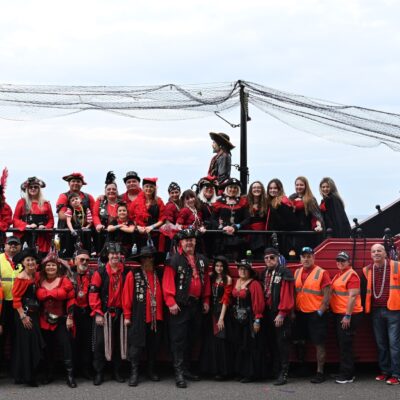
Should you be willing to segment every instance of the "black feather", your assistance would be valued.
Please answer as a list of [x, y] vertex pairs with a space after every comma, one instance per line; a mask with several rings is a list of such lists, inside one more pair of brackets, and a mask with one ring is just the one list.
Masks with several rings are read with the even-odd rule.
[[116, 177], [113, 171], [109, 171], [106, 176], [105, 184], [107, 185], [113, 183], [115, 183]]

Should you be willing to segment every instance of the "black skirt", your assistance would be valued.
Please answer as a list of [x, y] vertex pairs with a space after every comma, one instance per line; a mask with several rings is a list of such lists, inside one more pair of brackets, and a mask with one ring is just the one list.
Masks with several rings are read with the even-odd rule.
[[39, 317], [38, 313], [29, 313], [28, 315], [31, 319], [33, 327], [30, 331], [24, 327], [17, 311], [15, 311], [15, 321], [16, 333], [13, 351], [13, 374], [15, 381], [26, 383], [32, 382], [35, 378], [35, 373], [43, 356], [43, 351], [45, 344], [41, 332], [39, 322]]

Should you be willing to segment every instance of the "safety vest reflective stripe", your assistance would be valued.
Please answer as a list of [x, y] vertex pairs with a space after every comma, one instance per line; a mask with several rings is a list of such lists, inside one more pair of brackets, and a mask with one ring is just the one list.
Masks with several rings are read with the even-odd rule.
[[0, 280], [3, 282], [13, 282], [14, 278], [4, 277]]
[[392, 285], [388, 287], [391, 289], [395, 289], [396, 290], [400, 289], [400, 285]]
[[341, 291], [333, 290], [333, 293], [339, 296], [349, 296], [349, 292], [347, 291]]
[[306, 289], [302, 288], [301, 291], [305, 293], [308, 293], [317, 295], [322, 296], [323, 294], [323, 292], [321, 291], [317, 291], [309, 289]]
[[321, 305], [323, 298], [323, 292], [320, 287], [323, 276], [324, 270], [316, 265], [314, 268], [308, 275], [303, 284], [302, 275], [305, 268], [299, 268], [295, 273], [296, 304], [296, 308], [301, 311], [307, 313], [313, 312], [319, 309]]

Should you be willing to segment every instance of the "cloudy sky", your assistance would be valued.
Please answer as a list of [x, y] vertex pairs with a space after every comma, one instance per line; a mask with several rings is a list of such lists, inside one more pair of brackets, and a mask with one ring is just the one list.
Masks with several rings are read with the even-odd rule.
[[[152, 85], [168, 83], [184, 84], [234, 81], [243, 79], [281, 90], [336, 102], [400, 113], [400, 56], [399, 3], [395, 1], [346, 0], [224, 1], [131, 1], [72, 1], [66, 2], [17, 0], [2, 5], [0, 16], [0, 83], [68, 85]], [[0, 166], [8, 166], [10, 174], [7, 198], [13, 208], [19, 196], [19, 184], [29, 176], [36, 175], [47, 181], [46, 196], [54, 205], [58, 194], [67, 188], [60, 176], [76, 170], [83, 172], [89, 183], [87, 190], [95, 195], [101, 194], [106, 171], [115, 170], [122, 191], [122, 178], [127, 170], [136, 170], [140, 176], [159, 176], [159, 194], [166, 200], [166, 188], [172, 179], [187, 188], [206, 173], [211, 153], [208, 131], [225, 131], [238, 146], [240, 132], [214, 116], [174, 122], [137, 120], [98, 112], [88, 112], [72, 116], [19, 122], [0, 119], [0, 130], [4, 145]], [[372, 213], [376, 204], [386, 205], [399, 197], [398, 166], [400, 155], [386, 147], [362, 148], [330, 142], [289, 127], [250, 107], [248, 155], [251, 181], [258, 179], [266, 183], [273, 177], [280, 177], [288, 194], [293, 193], [293, 182], [297, 175], [307, 175], [318, 198], [318, 183], [323, 176], [330, 176], [336, 181], [350, 215], [364, 215]], [[223, 115], [233, 123], [240, 122], [239, 108]], [[233, 151], [234, 162], [239, 163], [239, 149]], [[7, 116], [6, 110], [0, 110], [0, 116]]]

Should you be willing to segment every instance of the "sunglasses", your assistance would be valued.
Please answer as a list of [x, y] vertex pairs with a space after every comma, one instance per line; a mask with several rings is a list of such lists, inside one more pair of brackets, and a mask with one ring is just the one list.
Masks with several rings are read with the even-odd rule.
[[29, 189], [33, 189], [38, 190], [40, 187], [36, 185], [34, 186], [29, 186]]
[[264, 256], [264, 259], [267, 260], [272, 260], [276, 259], [277, 256], [273, 255], [268, 255]]
[[78, 258], [79, 261], [84, 262], [89, 262], [90, 259], [88, 258]]
[[343, 263], [348, 261], [349, 260], [340, 259], [336, 259], [336, 263], [337, 262]]
[[304, 247], [301, 249], [301, 253], [299, 254], [301, 254], [305, 253], [314, 254], [314, 252], [312, 248], [310, 247]]

